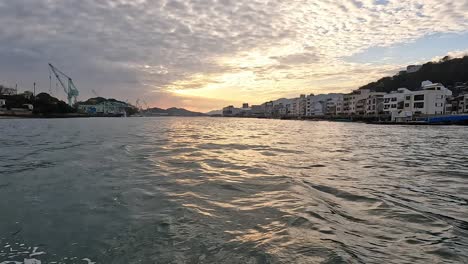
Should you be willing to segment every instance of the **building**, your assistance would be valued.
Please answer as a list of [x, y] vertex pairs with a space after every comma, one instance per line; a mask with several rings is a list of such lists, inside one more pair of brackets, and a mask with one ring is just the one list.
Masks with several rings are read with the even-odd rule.
[[254, 117], [264, 117], [265, 115], [265, 109], [264, 105], [252, 105], [251, 108], [251, 115]]
[[343, 96], [336, 101], [335, 115], [340, 115], [344, 114], [344, 109], [343, 111], [344, 104], [343, 106], [344, 102], [344, 95], [341, 95]]
[[224, 106], [222, 115], [225, 116], [230, 116], [228, 117], [234, 116], [238, 116], [241, 112], [242, 110], [239, 108], [237, 108], [232, 105], [229, 106], [225, 107]]
[[345, 94], [343, 97], [343, 114], [349, 115], [364, 114], [365, 112], [365, 107], [366, 101], [370, 94], [371, 93], [369, 89], [358, 89], [349, 94]]
[[329, 114], [330, 111], [336, 112], [336, 103], [341, 100], [342, 100], [343, 96], [342, 94], [321, 94], [319, 95], [311, 95], [307, 97], [306, 102], [306, 116], [320, 116], [324, 115]]
[[366, 100], [365, 107], [365, 115], [368, 116], [376, 116], [382, 114], [383, 114], [384, 104], [384, 97], [387, 93], [372, 92]]
[[6, 106], [6, 100], [4, 99], [0, 99], [0, 108], [5, 108]]
[[336, 96], [332, 96], [326, 100], [326, 115], [336, 115], [340, 113], [341, 113], [343, 99], [343, 95], [341, 94], [336, 94]]
[[404, 106], [405, 110], [412, 110], [413, 114], [432, 115], [440, 115], [445, 114], [446, 108], [446, 103], [448, 98], [452, 96], [452, 92], [442, 85], [443, 84], [438, 83], [432, 84], [433, 83], [424, 85], [420, 91], [414, 91], [409, 95], [405, 95], [405, 102]]
[[452, 96], [452, 92], [441, 84], [439, 83], [432, 83], [426, 80], [422, 85], [421, 90], [415, 91], [410, 91], [405, 88], [399, 88], [397, 92], [389, 94], [384, 96], [384, 112], [390, 114], [392, 118], [392, 121], [406, 121], [411, 120], [415, 117], [419, 116], [438, 115], [448, 114], [447, 109], [452, 108], [452, 105], [447, 105], [448, 99]]
[[461, 94], [461, 95], [454, 97], [453, 97], [448, 100], [448, 104], [446, 106], [446, 113], [449, 114], [463, 114], [468, 113], [468, 94]]
[[393, 91], [390, 93], [383, 96], [384, 101], [383, 104], [383, 110], [384, 114], [388, 115], [392, 115], [392, 113], [403, 109], [404, 99], [406, 94], [410, 94], [412, 92], [411, 91], [405, 88], [398, 88], [397, 91]]
[[83, 113], [100, 115], [98, 114], [124, 114], [128, 106], [126, 103], [118, 102], [112, 102], [106, 101], [98, 104], [90, 105], [86, 105], [82, 104], [78, 105], [78, 111]]
[[292, 103], [292, 107], [290, 115], [296, 117], [302, 117], [306, 115], [306, 102], [307, 100], [306, 95], [302, 94], [299, 98], [294, 98]]

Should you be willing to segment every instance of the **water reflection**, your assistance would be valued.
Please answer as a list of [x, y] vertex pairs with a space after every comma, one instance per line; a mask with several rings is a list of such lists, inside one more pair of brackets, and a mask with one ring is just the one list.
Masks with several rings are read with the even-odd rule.
[[[12, 242], [13, 236], [20, 244], [43, 245], [45, 254], [34, 257], [46, 262], [68, 259], [114, 263], [375, 263], [429, 262], [462, 263], [468, 261], [468, 217], [466, 210], [468, 203], [468, 146], [464, 144], [468, 136], [464, 127], [434, 127], [372, 126], [364, 124], [265, 120], [191, 118], [130, 118], [122, 119], [50, 120], [40, 121], [8, 120], [0, 129], [0, 142], [5, 143], [0, 154], [0, 165], [6, 177], [0, 177], [0, 210], [0, 231]], [[21, 227], [21, 232], [11, 236], [16, 227]], [[15, 144], [6, 143], [8, 138], [15, 138]], [[17, 131], [18, 124], [28, 129]], [[22, 255], [11, 260], [23, 261]], [[0, 248], [10, 242], [1, 241]]]

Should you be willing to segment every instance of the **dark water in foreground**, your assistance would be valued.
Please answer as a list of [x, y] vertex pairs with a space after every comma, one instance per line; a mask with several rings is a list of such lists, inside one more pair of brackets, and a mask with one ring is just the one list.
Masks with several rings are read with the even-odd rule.
[[0, 120], [0, 263], [286, 263], [468, 263], [468, 127], [431, 127], [375, 126], [365, 124], [266, 120], [195, 118], [123, 118], [113, 119]]

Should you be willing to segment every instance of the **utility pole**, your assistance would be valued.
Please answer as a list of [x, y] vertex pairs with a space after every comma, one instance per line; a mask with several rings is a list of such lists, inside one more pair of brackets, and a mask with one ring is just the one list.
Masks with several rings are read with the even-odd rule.
[[36, 93], [36, 82], [34, 82], [33, 87], [34, 85], [33, 91], [33, 95], [35, 99]]

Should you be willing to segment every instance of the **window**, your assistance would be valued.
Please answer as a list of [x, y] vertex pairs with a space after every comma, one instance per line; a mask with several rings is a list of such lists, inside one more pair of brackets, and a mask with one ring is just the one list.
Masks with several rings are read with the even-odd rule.
[[411, 100], [411, 96], [406, 96], [406, 100]]
[[407, 108], [411, 107], [410, 106], [410, 104], [409, 103], [405, 103], [404, 107]]
[[398, 98], [395, 97], [391, 98], [392, 103], [393, 102], [398, 100], [396, 99]]
[[390, 102], [390, 98], [385, 98], [384, 103], [389, 103]]
[[422, 102], [417, 102], [419, 103], [414, 103], [414, 108], [424, 108], [424, 103]]
[[420, 94], [422, 95], [415, 95], [414, 97], [414, 101], [423, 101], [424, 99], [424, 94]]
[[398, 106], [396, 104], [392, 104], [391, 107], [392, 108], [396, 108]]

